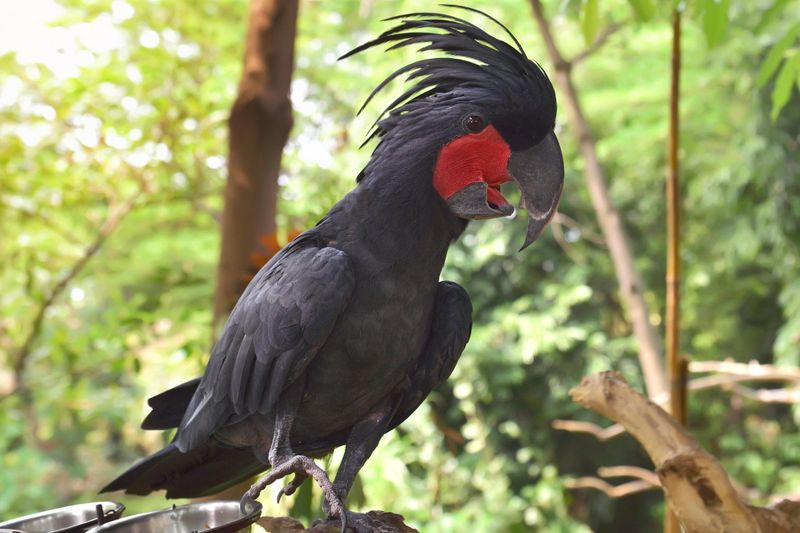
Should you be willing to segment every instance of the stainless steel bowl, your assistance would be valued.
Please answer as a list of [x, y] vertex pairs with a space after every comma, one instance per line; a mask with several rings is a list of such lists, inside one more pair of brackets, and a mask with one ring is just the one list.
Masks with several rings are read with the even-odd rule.
[[261, 506], [258, 502], [249, 513], [243, 514], [240, 510], [240, 505], [238, 501], [210, 501], [185, 505], [169, 509], [136, 515], [91, 529], [88, 533], [227, 533], [250, 532], [252, 524], [261, 516]]
[[81, 533], [98, 524], [97, 505], [102, 507], [102, 523], [113, 521], [120, 517], [124, 509], [123, 505], [117, 502], [103, 501], [79, 504], [46, 511], [17, 518], [0, 523], [0, 529], [20, 530], [26, 533]]

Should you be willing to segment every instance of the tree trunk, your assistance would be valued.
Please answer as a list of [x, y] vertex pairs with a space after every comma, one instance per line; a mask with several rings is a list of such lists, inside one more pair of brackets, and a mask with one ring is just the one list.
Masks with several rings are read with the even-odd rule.
[[229, 117], [229, 141], [228, 178], [225, 190], [225, 202], [222, 220], [222, 239], [214, 303], [214, 321], [215, 329], [230, 311], [246, 285], [253, 255], [266, 252], [261, 242], [261, 236], [274, 234], [276, 227], [277, 183], [281, 165], [281, 155], [292, 125], [292, 109], [289, 93], [292, 74], [298, 5], [297, 0], [250, 0], [249, 24], [245, 43], [244, 66], [237, 97]]
[[[245, 40], [244, 65], [237, 96], [229, 118], [229, 148], [228, 169], [222, 225], [222, 236], [213, 311], [213, 325], [214, 335], [240, 296], [254, 267], [253, 257], [272, 255], [276, 250], [266, 250], [264, 236], [275, 234], [278, 184], [282, 153], [292, 126], [292, 108], [289, 94], [293, 65], [298, 5], [297, 0], [250, 0], [249, 28]], [[200, 501], [211, 499], [239, 499], [251, 484], [248, 480]]]

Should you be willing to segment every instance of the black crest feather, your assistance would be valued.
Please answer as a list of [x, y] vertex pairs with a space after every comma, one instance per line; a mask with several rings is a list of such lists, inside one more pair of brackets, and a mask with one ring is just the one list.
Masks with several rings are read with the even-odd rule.
[[444, 6], [461, 9], [479, 14], [496, 24], [511, 38], [514, 46], [491, 35], [474, 24], [453, 15], [431, 12], [410, 13], [391, 17], [385, 21], [400, 21], [397, 25], [343, 55], [342, 59], [376, 46], [388, 44], [387, 51], [416, 44], [424, 45], [418, 51], [444, 52], [444, 56], [420, 59], [398, 69], [373, 89], [357, 113], [362, 112], [367, 105], [387, 84], [405, 74], [409, 87], [386, 107], [376, 120], [365, 143], [391, 129], [403, 115], [417, 104], [437, 95], [446, 95], [488, 101], [514, 111], [517, 119], [525, 115], [536, 116], [548, 123], [542, 125], [544, 130], [552, 129], [555, 116], [555, 97], [552, 85], [541, 67], [527, 57], [519, 42], [507, 27], [485, 12], [466, 6], [443, 4]]

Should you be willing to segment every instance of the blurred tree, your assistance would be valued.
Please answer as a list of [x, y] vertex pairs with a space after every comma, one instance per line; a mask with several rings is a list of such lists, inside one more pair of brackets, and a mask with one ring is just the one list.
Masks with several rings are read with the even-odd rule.
[[294, 48], [298, 2], [294, 0], [251, 0], [242, 74], [237, 95], [229, 119], [229, 140], [228, 177], [225, 189], [225, 202], [222, 219], [222, 236], [214, 304], [214, 324], [224, 320], [243, 290], [253, 267], [253, 255], [266, 253], [263, 237], [275, 234], [278, 180], [281, 169], [281, 156], [292, 125], [292, 107], [289, 95], [294, 59]]
[[[251, 0], [241, 79], [228, 122], [229, 141], [228, 168], [221, 228], [221, 243], [214, 298], [212, 337], [216, 337], [215, 331], [220, 328], [246, 286], [253, 272], [278, 250], [276, 216], [279, 174], [281, 170], [281, 156], [292, 126], [292, 109], [289, 95], [293, 66], [298, 7], [297, 0]], [[206, 499], [235, 499], [246, 491], [250, 482], [246, 481]]]

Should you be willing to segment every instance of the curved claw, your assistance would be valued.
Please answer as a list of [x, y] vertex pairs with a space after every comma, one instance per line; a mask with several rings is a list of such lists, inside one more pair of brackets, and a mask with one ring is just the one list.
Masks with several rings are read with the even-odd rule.
[[325, 493], [323, 501], [323, 511], [327, 516], [328, 520], [338, 518], [341, 522], [341, 533], [345, 533], [348, 526], [348, 512], [343, 503], [336, 493], [333, 491], [330, 493]]
[[281, 488], [279, 491], [276, 499], [276, 503], [280, 503], [281, 499], [284, 495], [288, 497], [289, 496], [290, 496], [295, 492], [295, 488], [290, 484]]
[[277, 503], [280, 503], [282, 496], [290, 496], [296, 492], [305, 481], [309, 477], [307, 476], [296, 473], [294, 478], [285, 486], [281, 488], [277, 496]]
[[252, 493], [253, 487], [251, 487], [242, 497], [240, 501], [240, 512], [244, 515], [248, 515], [255, 509], [256, 501], [258, 494], [253, 495]]
[[[336, 493], [325, 471], [317, 465], [308, 457], [300, 455], [295, 455], [283, 461], [277, 465], [267, 474], [254, 483], [242, 498], [240, 505], [241, 509], [245, 509], [248, 502], [254, 501], [265, 487], [277, 480], [291, 474], [296, 475], [287, 485], [280, 490], [278, 497], [278, 502], [283, 494], [292, 495], [308, 477], [312, 477], [321, 488], [331, 509], [340, 510], [339, 516], [343, 515], [346, 511], [340, 498]], [[343, 532], [347, 527], [347, 518], [343, 517]]]

